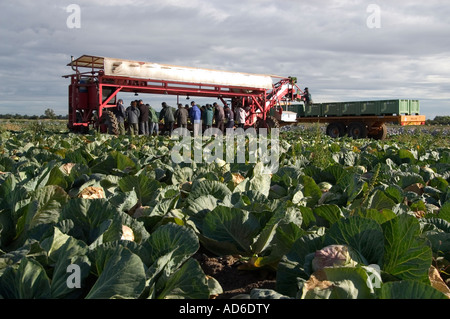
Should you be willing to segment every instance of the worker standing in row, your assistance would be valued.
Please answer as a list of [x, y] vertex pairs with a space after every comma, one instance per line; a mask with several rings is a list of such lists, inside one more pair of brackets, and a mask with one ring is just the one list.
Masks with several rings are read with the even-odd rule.
[[138, 107], [140, 112], [139, 123], [139, 134], [147, 136], [149, 136], [149, 104], [144, 104], [142, 100], [139, 100], [139, 105]]
[[171, 136], [174, 128], [174, 124], [175, 120], [174, 113], [175, 113], [172, 107], [168, 105], [167, 104], [166, 102], [162, 102], [162, 109], [160, 113], [159, 120], [162, 121], [164, 120], [164, 125], [162, 133], [162, 135], [166, 134], [168, 131], [168, 135]]
[[130, 107], [127, 108], [126, 112], [126, 116], [129, 126], [128, 131], [129, 129], [129, 134], [132, 136], [140, 134], [139, 133], [139, 122], [140, 112], [138, 107], [136, 101], [132, 101]]
[[116, 109], [114, 111], [115, 116], [116, 116], [118, 123], [119, 134], [122, 135], [126, 134], [125, 133], [125, 124], [126, 110], [123, 104], [123, 100], [119, 98]]
[[234, 113], [232, 109], [227, 105], [226, 105], [224, 109], [224, 112], [225, 118], [227, 121], [226, 128], [234, 128]]
[[205, 130], [211, 128], [213, 123], [214, 115], [214, 111], [211, 104], [206, 104], [204, 111], [204, 115], [203, 119], [205, 127]]
[[178, 103], [178, 108], [175, 113], [175, 117], [177, 121], [177, 126], [183, 128], [187, 129], [187, 125], [189, 114], [188, 115], [188, 110], [180, 103], [179, 105]]
[[215, 110], [215, 120], [216, 126], [222, 133], [223, 135], [224, 131], [224, 120], [225, 118], [224, 109], [222, 106], [215, 102], [213, 105], [213, 106]]
[[245, 109], [241, 106], [239, 105], [236, 109], [236, 119], [238, 127], [239, 128], [244, 128], [245, 123], [246, 119], [246, 113]]
[[159, 119], [157, 115], [155, 110], [150, 106], [149, 107], [149, 135], [152, 136], [154, 132], [155, 132], [158, 137], [159, 134]]
[[200, 135], [201, 131], [201, 112], [199, 108], [193, 100], [191, 103], [191, 107], [189, 113], [190, 118], [191, 122], [193, 125], [193, 131], [194, 137]]

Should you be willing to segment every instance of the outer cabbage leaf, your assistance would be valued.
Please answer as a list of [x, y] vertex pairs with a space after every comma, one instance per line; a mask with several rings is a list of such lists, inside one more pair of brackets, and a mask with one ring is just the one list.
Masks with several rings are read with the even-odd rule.
[[6, 269], [2, 276], [0, 278], [0, 296], [7, 299], [45, 299], [50, 298], [50, 281], [42, 265], [30, 258], [24, 257], [21, 261], [18, 267], [12, 266]]
[[448, 299], [443, 293], [435, 289], [429, 285], [418, 281], [412, 280], [404, 280], [402, 281], [397, 281], [384, 283], [381, 288], [380, 299]]
[[116, 246], [116, 249], [112, 250], [98, 248], [93, 266], [95, 266], [99, 277], [85, 298], [89, 299], [127, 298], [138, 298], [144, 290], [146, 278], [144, 265], [141, 259], [135, 254], [128, 249], [122, 246]]
[[426, 240], [421, 237], [420, 225], [417, 219], [412, 216], [405, 214], [401, 214], [396, 218], [388, 221], [382, 225], [385, 237], [384, 240], [384, 257], [383, 270], [401, 279], [406, 279], [416, 280], [424, 282], [428, 281], [428, 271], [431, 265], [432, 259], [432, 251]]
[[384, 235], [381, 227], [377, 222], [371, 219], [364, 218], [357, 216], [353, 216], [346, 219], [342, 219], [333, 224], [327, 232], [325, 238], [324, 245], [339, 244], [348, 245], [357, 251], [366, 259], [369, 264], [382, 264]]
[[251, 247], [256, 237], [261, 230], [261, 226], [257, 218], [247, 211], [232, 207], [218, 206], [212, 211], [207, 213], [200, 228], [200, 233], [199, 238], [203, 245], [209, 250], [218, 255], [225, 254], [234, 254], [251, 255], [252, 251]]

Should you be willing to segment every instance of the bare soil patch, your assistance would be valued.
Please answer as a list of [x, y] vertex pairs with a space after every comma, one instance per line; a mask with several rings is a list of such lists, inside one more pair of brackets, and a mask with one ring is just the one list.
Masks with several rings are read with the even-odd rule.
[[216, 298], [219, 299], [228, 299], [241, 294], [249, 294], [251, 290], [255, 288], [270, 289], [275, 289], [276, 280], [276, 276], [275, 272], [267, 269], [247, 270], [242, 270], [238, 267], [244, 264], [239, 257], [230, 255], [224, 256], [210, 256], [204, 252], [200, 251], [193, 257], [197, 259], [206, 275], [213, 277], [222, 285], [223, 293]]

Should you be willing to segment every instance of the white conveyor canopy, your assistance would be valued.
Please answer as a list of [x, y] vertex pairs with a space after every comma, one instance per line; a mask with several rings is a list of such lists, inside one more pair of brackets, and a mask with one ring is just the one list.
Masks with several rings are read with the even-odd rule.
[[68, 64], [70, 66], [86, 67], [103, 69], [106, 76], [113, 76], [135, 78], [151, 80], [155, 80], [198, 84], [236, 87], [264, 89], [268, 90], [273, 88], [272, 76], [268, 75], [252, 74], [246, 73], [225, 71], [169, 65], [150, 62], [143, 62], [112, 58], [84, 55]]

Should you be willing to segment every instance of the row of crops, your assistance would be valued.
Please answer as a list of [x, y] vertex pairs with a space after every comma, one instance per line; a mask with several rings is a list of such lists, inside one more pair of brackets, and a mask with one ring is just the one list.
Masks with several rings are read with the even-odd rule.
[[79, 135], [62, 132], [24, 130], [20, 132], [4, 131], [0, 134], [0, 297], [8, 299], [35, 298], [183, 298], [206, 299], [222, 293], [220, 282], [204, 273], [194, 255], [200, 248], [215, 256], [240, 255], [248, 270], [266, 268], [276, 272], [276, 290], [253, 289], [248, 298], [449, 298], [450, 292], [448, 287], [450, 267], [450, 151], [448, 138], [421, 133], [417, 136], [399, 135], [385, 141], [332, 139], [318, 132], [305, 130], [280, 133], [279, 171], [272, 174], [262, 174], [261, 163], [172, 163], [170, 151], [177, 141], [164, 137], [117, 137], [97, 134]]

